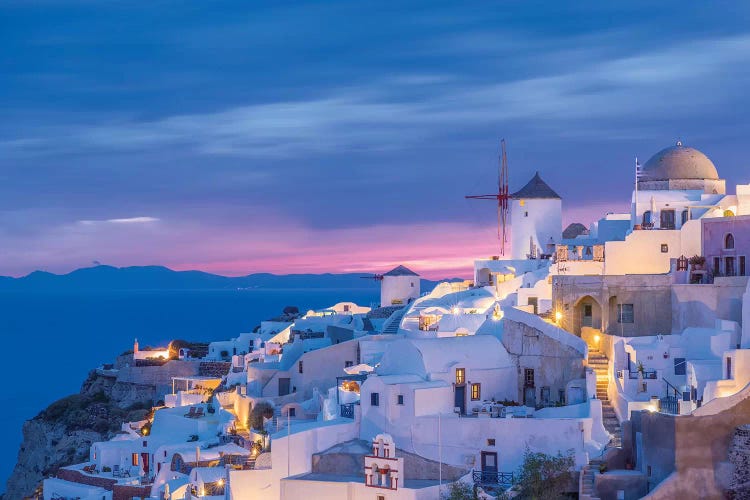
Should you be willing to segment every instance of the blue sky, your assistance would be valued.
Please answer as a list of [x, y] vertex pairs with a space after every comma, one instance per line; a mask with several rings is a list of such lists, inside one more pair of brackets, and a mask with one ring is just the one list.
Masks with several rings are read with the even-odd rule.
[[512, 190], [521, 186], [537, 171], [564, 197], [565, 221], [589, 221], [604, 212], [625, 209], [631, 192], [633, 156], [645, 158], [678, 139], [707, 153], [734, 192], [734, 184], [750, 182], [746, 146], [750, 49], [749, 6], [746, 2], [711, 2], [685, 6], [684, 2], [439, 2], [123, 2], [5, 1], [0, 8], [0, 74], [4, 75], [0, 102], [0, 274], [21, 275], [38, 268], [61, 272], [98, 261], [115, 265], [158, 264], [236, 274], [263, 271], [378, 270], [402, 261], [432, 273], [458, 269], [495, 249], [493, 208], [464, 200], [463, 195], [492, 190], [500, 136], [507, 139]]

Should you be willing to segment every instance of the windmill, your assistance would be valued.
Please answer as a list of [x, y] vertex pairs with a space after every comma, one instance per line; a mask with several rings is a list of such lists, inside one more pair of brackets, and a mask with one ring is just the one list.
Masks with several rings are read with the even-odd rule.
[[501, 139], [501, 156], [499, 160], [498, 183], [498, 192], [494, 194], [480, 195], [471, 195], [464, 197], [468, 199], [489, 200], [495, 200], [497, 204], [498, 230], [498, 238], [500, 241], [500, 254], [505, 256], [505, 248], [507, 241], [507, 220], [509, 209], [509, 201], [511, 197], [509, 193], [508, 182], [508, 173], [507, 158], [505, 144], [505, 140]]

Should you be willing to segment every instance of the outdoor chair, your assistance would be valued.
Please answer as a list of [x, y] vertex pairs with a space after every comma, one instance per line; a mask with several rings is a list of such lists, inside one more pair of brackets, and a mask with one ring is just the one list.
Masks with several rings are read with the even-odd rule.
[[196, 412], [196, 408], [192, 406], [191, 406], [189, 410], [190, 411], [183, 416], [187, 417], [194, 417]]
[[204, 416], [204, 412], [203, 407], [199, 407], [192, 417], [193, 418], [199, 418], [203, 416]]

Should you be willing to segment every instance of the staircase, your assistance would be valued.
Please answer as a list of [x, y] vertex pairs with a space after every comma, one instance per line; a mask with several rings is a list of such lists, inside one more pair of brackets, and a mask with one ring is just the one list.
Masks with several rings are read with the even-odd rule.
[[402, 319], [408, 308], [408, 306], [400, 309], [396, 311], [389, 317], [384, 326], [382, 333], [385, 334], [397, 334], [399, 330], [399, 327]]
[[596, 396], [602, 403], [603, 422], [606, 430], [613, 436], [607, 447], [622, 447], [621, 428], [613, 407], [608, 397], [607, 390], [609, 382], [608, 359], [605, 355], [598, 351], [589, 351], [588, 364], [596, 373]]
[[[594, 371], [596, 375], [596, 397], [602, 402], [602, 413], [604, 428], [613, 436], [606, 448], [622, 447], [622, 436], [621, 427], [607, 393], [610, 376], [608, 369], [608, 359], [601, 351], [589, 349], [588, 364]], [[595, 476], [598, 472], [601, 465], [607, 462], [601, 458], [590, 459], [588, 466], [583, 466], [579, 480], [579, 500], [595, 500], [599, 498], [595, 495]]]

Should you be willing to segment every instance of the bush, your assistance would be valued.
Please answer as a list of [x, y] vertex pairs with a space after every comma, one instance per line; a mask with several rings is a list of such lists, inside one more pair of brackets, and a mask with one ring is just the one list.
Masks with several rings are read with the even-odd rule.
[[250, 422], [253, 429], [258, 430], [263, 430], [263, 422], [264, 418], [272, 418], [274, 413], [273, 407], [269, 402], [265, 401], [261, 401], [253, 406], [250, 417]]
[[109, 467], [107, 466], [103, 466], [105, 467], [102, 467], [102, 472], [110, 472], [113, 470]]
[[519, 494], [514, 498], [523, 499], [546, 500], [554, 500], [564, 497], [572, 480], [571, 471], [575, 464], [572, 449], [565, 455], [560, 454], [552, 455], [531, 452], [527, 446], [524, 456], [524, 462], [518, 470], [514, 488]]
[[441, 500], [475, 500], [477, 497], [475, 493], [474, 488], [470, 485], [461, 481], [457, 481], [450, 484], [447, 491], [444, 491], [441, 495]]

